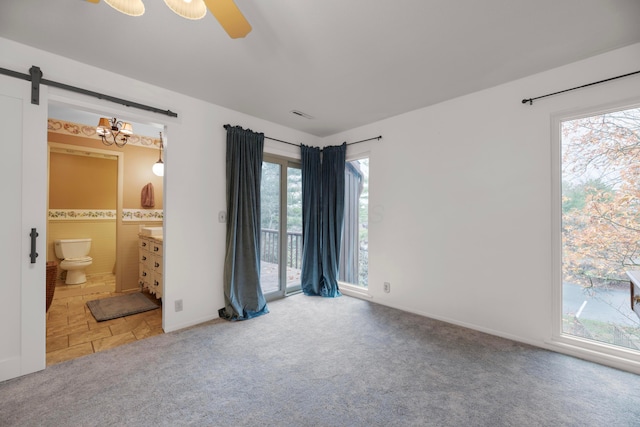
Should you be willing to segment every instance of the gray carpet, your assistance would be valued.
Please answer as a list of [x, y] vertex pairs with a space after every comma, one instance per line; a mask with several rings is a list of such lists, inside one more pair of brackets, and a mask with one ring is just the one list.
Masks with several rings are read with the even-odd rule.
[[129, 294], [121, 295], [89, 301], [86, 304], [90, 310], [95, 319], [99, 322], [127, 316], [160, 308], [158, 303], [151, 301], [148, 297], [141, 293], [131, 293]]
[[638, 426], [640, 418], [640, 378], [635, 375], [344, 296], [333, 300], [298, 295], [269, 304], [270, 314], [239, 323], [219, 321], [163, 335], [49, 367], [45, 371], [0, 383], [0, 426], [440, 426]]

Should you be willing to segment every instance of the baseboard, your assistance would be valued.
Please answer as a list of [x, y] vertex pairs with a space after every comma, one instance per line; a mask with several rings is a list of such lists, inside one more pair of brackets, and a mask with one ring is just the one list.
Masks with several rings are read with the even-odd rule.
[[373, 297], [369, 294], [363, 290], [355, 290], [344, 286], [340, 286], [340, 292], [345, 295], [353, 297], [362, 299], [371, 300]]

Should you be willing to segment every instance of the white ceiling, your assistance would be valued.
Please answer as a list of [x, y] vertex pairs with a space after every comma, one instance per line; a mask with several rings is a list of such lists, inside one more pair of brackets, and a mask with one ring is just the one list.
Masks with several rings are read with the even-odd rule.
[[[640, 41], [640, 0], [296, 0], [235, 0], [254, 30], [244, 39], [230, 39], [210, 13], [201, 21], [189, 21], [174, 14], [161, 0], [145, 0], [146, 13], [137, 19], [118, 13], [102, 1], [98, 5], [80, 0], [0, 0], [0, 36], [32, 46], [309, 133], [326, 136], [579, 60]], [[290, 113], [294, 108], [315, 117], [309, 120]], [[539, 95], [522, 93], [522, 97]], [[171, 109], [171, 105], [157, 107]]]

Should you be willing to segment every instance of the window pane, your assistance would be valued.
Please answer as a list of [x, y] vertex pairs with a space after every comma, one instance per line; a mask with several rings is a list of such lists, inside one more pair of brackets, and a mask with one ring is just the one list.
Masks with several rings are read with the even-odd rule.
[[364, 287], [368, 287], [368, 204], [369, 158], [346, 162], [345, 175], [345, 206], [339, 277], [341, 281]]
[[280, 194], [280, 165], [264, 161], [262, 168], [261, 195], [261, 272], [260, 277], [262, 290], [264, 294], [280, 290], [279, 279], [279, 248]]
[[302, 253], [302, 197], [301, 192], [302, 188], [301, 169], [296, 167], [287, 167], [287, 249], [286, 290], [289, 292], [300, 288], [300, 280]]

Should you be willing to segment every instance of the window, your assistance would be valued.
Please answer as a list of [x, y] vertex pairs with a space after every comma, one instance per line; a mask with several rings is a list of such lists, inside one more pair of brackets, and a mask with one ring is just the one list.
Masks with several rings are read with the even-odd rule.
[[369, 188], [369, 158], [347, 161], [345, 169], [345, 206], [339, 274], [339, 280], [344, 282], [362, 287], [368, 287], [368, 210]]
[[[261, 193], [261, 284], [263, 292], [268, 300], [301, 290], [300, 280], [302, 251], [302, 179], [300, 165], [296, 162], [270, 155], [265, 155], [262, 170]], [[347, 161], [345, 171], [345, 209], [339, 272], [339, 278], [341, 282], [364, 288], [368, 287], [368, 216], [369, 158]], [[284, 210], [280, 206], [287, 206]]]
[[632, 108], [573, 119], [560, 122], [561, 144], [561, 237], [562, 259], [561, 278], [562, 334], [627, 350], [640, 350], [640, 318], [631, 310], [628, 271], [640, 269], [640, 108]]

